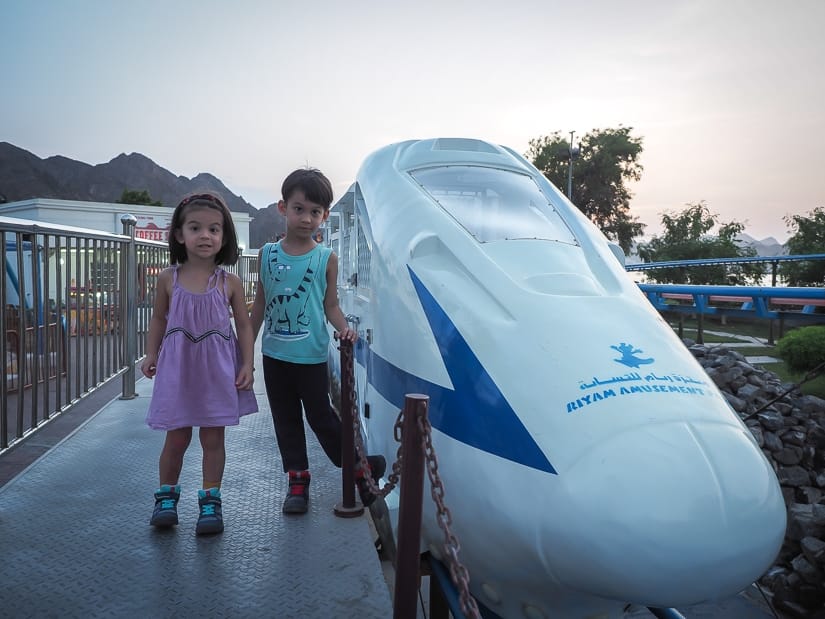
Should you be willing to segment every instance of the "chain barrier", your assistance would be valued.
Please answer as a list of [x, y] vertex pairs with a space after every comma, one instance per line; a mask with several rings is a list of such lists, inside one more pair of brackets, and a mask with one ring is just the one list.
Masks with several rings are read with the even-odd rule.
[[[417, 420], [418, 429], [422, 436], [421, 447], [425, 457], [427, 471], [431, 486], [431, 496], [437, 508], [437, 523], [444, 533], [444, 556], [448, 565], [453, 583], [458, 590], [461, 609], [465, 616], [471, 619], [480, 619], [481, 615], [476, 603], [469, 592], [469, 572], [459, 559], [460, 543], [451, 529], [452, 517], [449, 509], [444, 502], [444, 485], [439, 475], [437, 457], [431, 441], [432, 427], [425, 415]], [[367, 471], [368, 467], [356, 397], [355, 382], [349, 379], [350, 391], [351, 414], [357, 457], [356, 470]], [[403, 459], [402, 447], [399, 447], [386, 484], [381, 489], [368, 473], [363, 475], [370, 492], [382, 499], [395, 489], [400, 479]], [[342, 355], [342, 376], [354, 377], [354, 354]], [[401, 445], [404, 412], [401, 408], [394, 425], [394, 439]]]
[[458, 557], [460, 546], [458, 539], [451, 530], [452, 519], [450, 511], [444, 503], [444, 487], [439, 475], [437, 457], [431, 441], [432, 429], [427, 416], [422, 416], [417, 419], [417, 424], [422, 437], [422, 447], [425, 456], [428, 475], [431, 485], [431, 495], [437, 507], [437, 521], [444, 534], [444, 549], [452, 580], [459, 592], [461, 609], [465, 616], [475, 619], [480, 619], [480, 613], [475, 601], [469, 593], [469, 573]]

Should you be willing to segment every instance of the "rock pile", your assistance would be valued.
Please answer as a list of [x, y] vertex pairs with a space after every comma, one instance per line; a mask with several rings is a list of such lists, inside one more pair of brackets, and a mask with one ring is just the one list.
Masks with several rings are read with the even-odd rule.
[[789, 384], [783, 384], [775, 373], [749, 364], [742, 354], [718, 345], [700, 345], [685, 339], [687, 346], [748, 427], [777, 474], [788, 511], [788, 517], [785, 541], [775, 563], [759, 581], [763, 589], [770, 593], [774, 607], [793, 617], [825, 619], [825, 399], [804, 395]]

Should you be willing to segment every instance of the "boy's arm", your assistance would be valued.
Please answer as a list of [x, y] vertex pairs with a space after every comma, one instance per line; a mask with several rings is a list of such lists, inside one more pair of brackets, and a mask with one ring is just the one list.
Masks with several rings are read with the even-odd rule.
[[358, 336], [356, 331], [350, 328], [345, 316], [340, 307], [337, 292], [338, 262], [337, 255], [333, 252], [328, 259], [326, 273], [326, 290], [324, 300], [324, 309], [327, 320], [330, 322], [338, 333], [339, 339], [354, 342], [356, 341]]
[[243, 286], [240, 279], [237, 275], [227, 273], [230, 286], [230, 300], [235, 322], [235, 326], [242, 357], [242, 366], [239, 371], [236, 380], [236, 389], [250, 389], [253, 383], [254, 353], [254, 343], [252, 326], [245, 301]]

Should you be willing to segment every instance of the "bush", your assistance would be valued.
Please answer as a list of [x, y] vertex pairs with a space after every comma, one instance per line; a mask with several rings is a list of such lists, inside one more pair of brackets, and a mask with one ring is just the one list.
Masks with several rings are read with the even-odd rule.
[[777, 344], [777, 352], [787, 364], [790, 369], [796, 372], [807, 372], [825, 362], [825, 326], [811, 326], [795, 329], [784, 336]]

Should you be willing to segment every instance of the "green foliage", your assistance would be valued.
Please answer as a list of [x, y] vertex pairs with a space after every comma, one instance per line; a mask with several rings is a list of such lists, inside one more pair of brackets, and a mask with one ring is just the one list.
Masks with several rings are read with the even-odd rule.
[[[784, 216], [784, 219], [789, 230], [792, 234], [786, 245], [789, 254], [794, 255], [814, 254], [825, 252], [825, 207], [816, 207], [807, 216], [803, 215]], [[808, 261], [792, 262], [781, 263], [780, 270], [781, 274], [790, 286], [822, 286], [825, 282], [825, 261]]]
[[[643, 234], [644, 225], [630, 214], [629, 206], [631, 195], [626, 186], [627, 182], [640, 180], [643, 167], [637, 161], [642, 151], [642, 139], [630, 136], [631, 128], [621, 127], [617, 129], [592, 130], [579, 141], [580, 153], [573, 161], [572, 190], [571, 201], [612, 240], [618, 243], [625, 253], [629, 253], [634, 238]], [[555, 186], [565, 193], [568, 183], [568, 170], [570, 159], [570, 143], [558, 132], [529, 141], [529, 151], [525, 155]]]
[[[753, 248], [738, 246], [736, 236], [744, 230], [744, 224], [734, 221], [720, 224], [717, 215], [711, 212], [704, 201], [700, 201], [675, 214], [665, 212], [661, 216], [664, 233], [639, 246], [639, 256], [646, 262], [679, 261], [697, 259], [745, 257], [757, 254]], [[680, 267], [650, 270], [649, 277], [660, 283], [693, 284], [698, 285], [756, 285], [765, 273], [765, 266], [760, 263], [735, 265], [715, 265], [696, 267]], [[715, 227], [717, 233], [711, 234]]]
[[777, 344], [777, 352], [787, 364], [790, 369], [799, 372], [807, 372], [825, 362], [825, 326], [819, 325], [795, 329], [783, 337]]
[[161, 201], [153, 201], [147, 189], [142, 191], [124, 189], [121, 196], [117, 201], [117, 203], [126, 204], [162, 206]]

